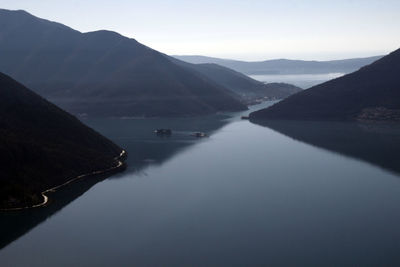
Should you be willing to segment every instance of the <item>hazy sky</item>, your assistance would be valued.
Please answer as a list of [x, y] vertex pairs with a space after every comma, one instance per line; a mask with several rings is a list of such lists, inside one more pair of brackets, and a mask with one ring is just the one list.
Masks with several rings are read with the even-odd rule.
[[23, 9], [37, 16], [62, 23], [84, 32], [102, 29], [113, 30], [137, 40], [153, 48], [169, 54], [196, 54], [250, 60], [278, 58], [319, 59], [344, 58], [358, 56], [366, 56], [387, 53], [400, 47], [400, 0], [258, 0], [206, 0], [194, 1], [172, 0], [150, 0], [144, 1], [128, 0], [0, 0], [0, 7], [8, 9]]

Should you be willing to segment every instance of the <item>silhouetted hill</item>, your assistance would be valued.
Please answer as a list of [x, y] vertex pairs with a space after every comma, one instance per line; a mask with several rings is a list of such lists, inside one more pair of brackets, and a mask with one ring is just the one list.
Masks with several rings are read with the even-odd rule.
[[202, 74], [209, 79], [222, 86], [232, 91], [243, 99], [248, 104], [260, 99], [282, 99], [287, 97], [302, 90], [302, 89], [293, 85], [282, 83], [273, 83], [265, 84], [236, 71], [216, 64], [192, 64], [175, 59], [175, 63], [184, 67], [192, 69]]
[[73, 116], [60, 109], [5, 75], [0, 73], [0, 208], [7, 207], [22, 206], [42, 201], [40, 192], [61, 184], [79, 175], [89, 173], [98, 170], [103, 170], [115, 166], [117, 162], [114, 158], [120, 155], [122, 149], [107, 139], [83, 124]]
[[0, 10], [0, 70], [16, 79], [56, 104], [75, 114], [84, 114], [99, 116], [186, 116], [213, 113], [219, 111], [234, 111], [247, 109], [226, 89], [212, 82], [192, 70], [174, 64], [168, 57], [133, 40], [122, 36], [114, 32], [104, 31], [81, 33], [63, 25], [35, 17], [23, 11]]
[[400, 120], [400, 49], [365, 67], [356, 72], [324, 83], [303, 91], [288, 98], [266, 109], [249, 114], [252, 120], [279, 119], [286, 119], [297, 120], [301, 119], [310, 120], [370, 120], [374, 121], [379, 120]]
[[250, 75], [263, 74], [310, 74], [333, 73], [349, 73], [358, 70], [358, 69], [375, 61], [383, 56], [378, 56], [363, 58], [357, 58], [341, 60], [323, 61], [313, 61], [295, 60], [281, 59], [251, 62], [216, 58], [200, 56], [173, 56], [176, 58], [191, 63], [195, 64], [212, 63], [227, 67], [242, 73]]

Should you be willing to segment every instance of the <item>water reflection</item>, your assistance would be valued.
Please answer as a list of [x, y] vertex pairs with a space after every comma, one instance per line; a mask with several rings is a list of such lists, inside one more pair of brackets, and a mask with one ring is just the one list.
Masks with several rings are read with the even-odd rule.
[[90, 177], [87, 179], [78, 180], [78, 181], [58, 191], [51, 195], [50, 205], [42, 208], [32, 209], [23, 211], [9, 212], [0, 212], [0, 250], [12, 242], [22, 236], [41, 223], [55, 214], [74, 200], [82, 195], [94, 185], [99, 182], [107, 178], [109, 176], [98, 176], [96, 177]]
[[[194, 118], [154, 119], [88, 119], [83, 121], [87, 124], [123, 147], [128, 151], [128, 167], [124, 174], [117, 174], [111, 177], [99, 177], [81, 180], [54, 194], [51, 205], [43, 208], [12, 213], [0, 213], [0, 250], [12, 242], [25, 234], [38, 225], [58, 212], [70, 203], [82, 195], [93, 186], [97, 183], [107, 178], [111, 179], [126, 176], [126, 172], [135, 172], [139, 175], [144, 173], [145, 169], [153, 165], [159, 165], [191, 146], [209, 139], [200, 139], [189, 135], [193, 132], [200, 131], [211, 135], [229, 122], [229, 115], [214, 115]], [[153, 131], [158, 128], [169, 128], [173, 130], [172, 136], [158, 137]]]
[[[221, 128], [228, 123], [231, 116], [226, 114], [221, 114], [192, 118], [168, 118], [146, 119], [96, 119], [84, 121], [87, 124], [109, 138], [128, 151], [129, 155], [127, 162], [128, 168], [124, 174], [111, 177], [118, 178], [125, 175], [127, 171], [129, 173], [135, 172], [139, 174], [144, 171], [147, 167], [160, 165], [177, 154], [193, 145], [209, 139], [197, 138], [192, 135], [193, 132], [204, 132], [212, 137], [213, 133]], [[172, 135], [158, 135], [154, 133], [154, 129], [172, 129]]]
[[351, 157], [359, 159], [385, 169], [400, 176], [400, 159], [397, 154], [400, 150], [400, 125], [385, 123], [363, 123], [341, 122], [324, 122], [302, 121], [272, 121], [256, 122], [261, 125], [265, 126], [296, 140]]

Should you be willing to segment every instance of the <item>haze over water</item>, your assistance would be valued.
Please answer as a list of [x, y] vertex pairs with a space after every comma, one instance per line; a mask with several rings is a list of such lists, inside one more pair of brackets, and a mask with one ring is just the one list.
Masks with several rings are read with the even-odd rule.
[[295, 85], [303, 89], [306, 89], [316, 85], [327, 81], [333, 79], [340, 77], [344, 75], [344, 73], [326, 73], [322, 74], [276, 74], [254, 75], [248, 75], [254, 79], [266, 83], [276, 82], [283, 83], [287, 83]]

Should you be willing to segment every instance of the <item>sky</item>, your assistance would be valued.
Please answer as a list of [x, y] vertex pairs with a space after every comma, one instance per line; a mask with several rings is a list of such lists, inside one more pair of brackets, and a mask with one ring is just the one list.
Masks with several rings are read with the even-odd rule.
[[23, 9], [36, 16], [61, 23], [83, 32], [105, 29], [115, 31], [160, 51], [172, 55], [202, 55], [253, 61], [280, 58], [325, 60], [386, 54], [400, 47], [400, 0], [244, 0], [203, 0], [199, 1], [177, 0], [58, 0], [0, 0], [0, 8], [11, 9]]

